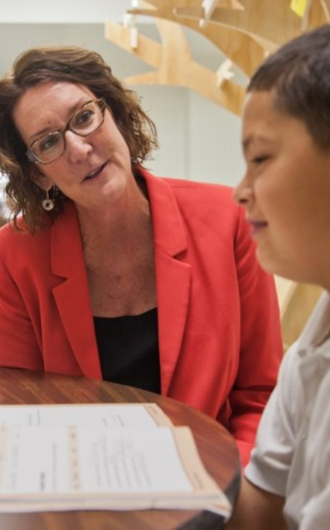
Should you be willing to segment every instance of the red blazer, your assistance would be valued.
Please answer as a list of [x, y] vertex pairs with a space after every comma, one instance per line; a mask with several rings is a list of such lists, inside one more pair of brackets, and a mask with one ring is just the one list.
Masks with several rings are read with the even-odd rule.
[[[282, 353], [282, 345], [278, 306], [273, 279], [261, 270], [255, 259], [254, 249], [242, 210], [233, 202], [231, 189], [215, 184], [203, 184], [191, 181], [158, 178], [142, 170], [148, 189], [154, 230], [162, 394], [190, 405], [217, 419], [228, 427], [238, 442], [244, 465], [248, 459], [261, 413], [275, 384]], [[7, 224], [0, 231], [0, 365], [102, 379], [95, 334], [78, 220], [74, 203], [68, 202], [64, 212], [52, 226], [35, 234], [16, 232]]]

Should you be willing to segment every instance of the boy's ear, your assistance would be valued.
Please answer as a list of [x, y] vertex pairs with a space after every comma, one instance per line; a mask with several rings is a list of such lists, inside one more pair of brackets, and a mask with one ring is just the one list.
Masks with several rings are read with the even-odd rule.
[[33, 165], [33, 168], [31, 168], [30, 175], [31, 180], [40, 188], [45, 191], [47, 191], [51, 189], [53, 185], [53, 184], [52, 180], [41, 172], [36, 165]]

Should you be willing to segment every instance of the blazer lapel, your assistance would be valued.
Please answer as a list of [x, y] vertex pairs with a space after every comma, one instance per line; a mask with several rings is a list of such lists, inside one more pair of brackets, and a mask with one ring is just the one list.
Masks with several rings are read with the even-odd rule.
[[56, 275], [63, 278], [63, 282], [53, 289], [53, 293], [62, 322], [64, 328], [76, 359], [84, 376], [101, 380], [101, 371], [93, 323], [93, 319], [88, 288], [87, 276], [85, 267], [78, 219], [74, 204], [68, 203], [64, 212], [53, 225], [52, 230], [51, 254], [52, 272]]
[[148, 189], [153, 223], [154, 235], [158, 314], [159, 351], [160, 355], [162, 393], [167, 394], [179, 356], [187, 317], [191, 279], [191, 266], [179, 260], [178, 255], [182, 256], [186, 252], [187, 244], [184, 228], [179, 210], [171, 187], [162, 179], [153, 176], [144, 171], [142, 173], [146, 180]]

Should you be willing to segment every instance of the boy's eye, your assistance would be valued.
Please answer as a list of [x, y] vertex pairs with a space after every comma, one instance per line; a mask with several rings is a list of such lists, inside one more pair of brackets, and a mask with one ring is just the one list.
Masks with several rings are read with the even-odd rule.
[[260, 155], [262, 156], [257, 156], [252, 159], [252, 163], [256, 164], [256, 165], [260, 164], [265, 161], [267, 160], [268, 156], [264, 155]]

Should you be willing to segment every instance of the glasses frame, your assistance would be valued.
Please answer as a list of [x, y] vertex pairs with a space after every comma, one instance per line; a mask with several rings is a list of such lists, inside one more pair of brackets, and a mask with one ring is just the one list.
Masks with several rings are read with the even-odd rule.
[[[75, 134], [82, 137], [86, 137], [95, 132], [103, 125], [105, 112], [107, 106], [104, 98], [102, 98], [89, 100], [80, 107], [73, 112], [70, 117], [65, 126], [61, 128], [40, 136], [33, 141], [26, 151], [26, 155], [29, 160], [34, 163], [39, 163], [45, 165], [47, 165], [53, 162], [62, 156], [66, 149], [65, 133], [69, 130]], [[100, 124], [92, 131], [86, 134], [81, 134], [73, 129], [71, 127], [71, 123], [77, 112], [81, 111], [83, 108], [92, 103], [96, 103], [99, 107], [102, 113], [102, 120]], [[33, 148], [35, 144], [43, 138], [46, 138], [55, 133], [59, 133], [63, 139], [63, 150], [59, 156], [48, 162], [45, 162], [39, 159], [37, 155], [33, 152]]]

